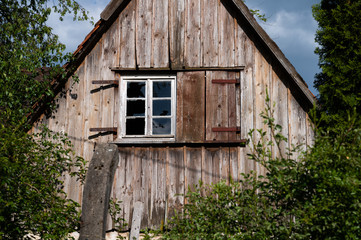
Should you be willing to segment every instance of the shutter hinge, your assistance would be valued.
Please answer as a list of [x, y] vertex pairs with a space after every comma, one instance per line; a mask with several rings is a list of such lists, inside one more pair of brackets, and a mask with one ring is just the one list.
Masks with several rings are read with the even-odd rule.
[[117, 132], [117, 128], [112, 127], [110, 128], [90, 128], [90, 132], [113, 132], [113, 134], [116, 134]]
[[107, 84], [112, 85], [119, 86], [119, 81], [117, 80], [94, 80], [93, 79], [92, 84]]

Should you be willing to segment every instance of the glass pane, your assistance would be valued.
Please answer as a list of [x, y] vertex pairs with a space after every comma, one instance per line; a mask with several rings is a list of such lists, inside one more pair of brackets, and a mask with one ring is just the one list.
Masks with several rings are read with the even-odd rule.
[[153, 100], [153, 116], [170, 116], [171, 114], [171, 100]]
[[144, 135], [145, 131], [145, 118], [137, 118], [135, 119], [127, 119], [126, 122], [126, 135]]
[[128, 82], [127, 85], [127, 97], [130, 98], [144, 98], [145, 96], [145, 82]]
[[171, 97], [171, 82], [169, 81], [153, 81], [153, 97]]
[[134, 101], [128, 100], [127, 103], [127, 116], [145, 116], [145, 100], [138, 100]]
[[158, 119], [153, 119], [153, 135], [166, 135], [171, 134], [171, 119], [169, 118], [160, 118]]

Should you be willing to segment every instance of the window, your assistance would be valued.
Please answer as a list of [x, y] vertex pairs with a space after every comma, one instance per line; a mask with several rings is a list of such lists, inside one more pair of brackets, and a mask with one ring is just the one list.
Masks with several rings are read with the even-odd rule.
[[175, 76], [156, 76], [148, 77], [140, 76], [134, 77], [126, 76], [121, 79], [122, 84], [121, 91], [122, 100], [121, 123], [121, 138], [137, 138], [141, 137], [146, 138], [150, 137], [155, 138], [174, 138], [175, 132], [175, 113], [176, 111]]

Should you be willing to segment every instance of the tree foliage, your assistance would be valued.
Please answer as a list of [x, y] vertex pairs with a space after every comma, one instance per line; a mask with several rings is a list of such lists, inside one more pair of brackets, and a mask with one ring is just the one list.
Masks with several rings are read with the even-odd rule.
[[80, 20], [87, 19], [85, 10], [74, 0], [57, 0], [53, 6], [53, 1], [43, 0], [2, 0], [0, 6], [0, 27], [1, 25], [0, 37], [0, 111], [2, 123], [12, 125], [17, 123], [26, 115], [32, 113], [32, 106], [42, 98], [53, 94], [51, 88], [51, 84], [53, 79], [62, 75], [65, 71], [60, 64], [70, 60], [70, 55], [64, 54], [65, 46], [58, 41], [58, 36], [52, 33], [52, 29], [46, 24], [52, 10], [60, 14], [60, 16], [73, 12], [75, 18]]
[[[322, 71], [316, 77], [315, 86], [318, 90], [320, 94], [319, 98], [323, 114], [324, 126], [332, 127], [343, 121], [348, 120], [349, 116], [361, 112], [361, 28], [360, 24], [361, 16], [361, 0], [323, 0], [313, 7], [313, 15], [319, 26], [316, 36], [316, 40], [320, 46], [315, 50], [319, 57], [319, 65]], [[361, 127], [361, 122], [358, 118], [356, 124]]]
[[70, 55], [63, 53], [65, 46], [58, 41], [58, 37], [52, 33], [52, 29], [46, 23], [52, 11], [58, 13], [61, 19], [66, 14], [72, 14], [76, 20], [86, 20], [87, 16], [85, 10], [74, 0], [59, 0], [55, 1], [41, 0], [2, 0], [0, 4], [0, 147], [0, 239], [21, 239], [28, 233], [36, 234], [45, 239], [60, 239], [78, 226], [79, 216], [78, 204], [66, 198], [63, 188], [62, 176], [66, 173], [83, 178], [84, 174], [84, 163], [83, 159], [75, 157], [71, 150], [71, 144], [67, 138], [59, 133], [52, 133], [45, 129], [38, 135], [32, 135], [25, 133], [30, 127], [27, 123], [27, 116], [33, 113], [33, 106], [41, 100], [54, 95], [52, 88], [54, 82], [66, 74], [66, 70], [60, 64], [70, 60]]
[[60, 239], [70, 232], [78, 230], [79, 224], [79, 204], [69, 199], [67, 199], [63, 188], [63, 181], [65, 174], [69, 174], [82, 180], [85, 178], [85, 164], [83, 158], [75, 157], [72, 151], [72, 144], [65, 136], [59, 133], [53, 133], [45, 129], [40, 134], [32, 135], [19, 131], [14, 131], [0, 124], [0, 188], [1, 192], [0, 197], [0, 239], [22, 239], [27, 234], [35, 234], [41, 237], [41, 239]]

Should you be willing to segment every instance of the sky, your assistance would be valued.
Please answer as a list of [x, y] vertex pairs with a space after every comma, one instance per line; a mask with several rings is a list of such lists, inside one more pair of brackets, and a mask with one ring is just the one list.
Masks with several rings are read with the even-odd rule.
[[[318, 56], [313, 53], [317, 45], [314, 40], [317, 27], [317, 23], [312, 16], [312, 5], [317, 3], [321, 0], [246, 0], [247, 6], [252, 9], [259, 9], [261, 13], [266, 15], [267, 21], [264, 23], [259, 21], [261, 25], [270, 36], [276, 43], [285, 55], [295, 67], [298, 72], [306, 82], [310, 90], [316, 95], [318, 94], [317, 90], [313, 87], [314, 75], [320, 71], [318, 67]], [[53, 27], [54, 32], [58, 35], [61, 42], [66, 44], [67, 50], [73, 52], [91, 30], [94, 27], [88, 22], [73, 22], [71, 17], [67, 17], [63, 22], [59, 22], [57, 15], [52, 15], [49, 21], [49, 25]], [[110, 0], [78, 0], [79, 3], [89, 11], [89, 15], [93, 17], [95, 23], [100, 19], [100, 14], [106, 6]]]

